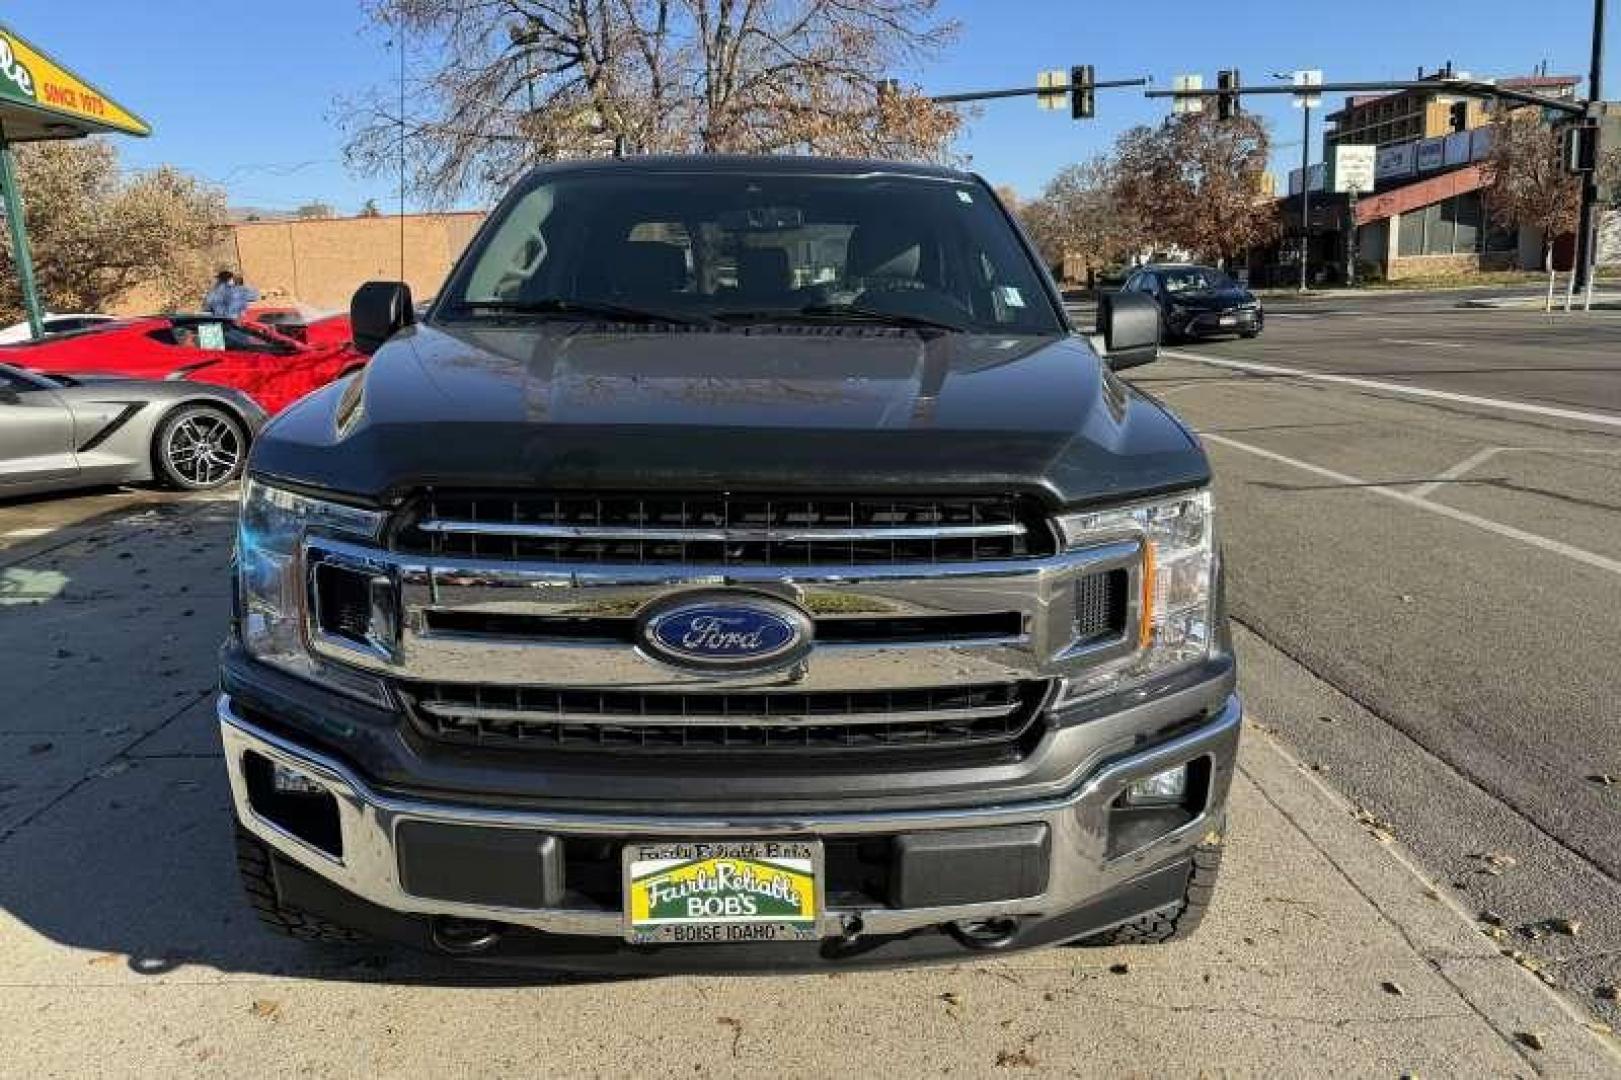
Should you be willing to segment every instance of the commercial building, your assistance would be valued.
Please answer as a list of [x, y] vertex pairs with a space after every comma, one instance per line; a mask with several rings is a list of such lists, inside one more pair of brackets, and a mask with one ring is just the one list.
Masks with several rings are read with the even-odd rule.
[[[1334, 280], [1344, 275], [1345, 230], [1350, 226], [1351, 200], [1334, 192], [1331, 172], [1336, 146], [1375, 146], [1375, 190], [1356, 199], [1354, 212], [1360, 273], [1393, 279], [1494, 269], [1534, 269], [1540, 266], [1543, 237], [1533, 228], [1504, 229], [1492, 223], [1484, 201], [1487, 159], [1500, 104], [1448, 94], [1439, 88], [1350, 97], [1324, 120], [1323, 165], [1290, 172], [1289, 195], [1281, 203], [1287, 230], [1277, 264], [1267, 268], [1282, 280], [1298, 274], [1301, 187], [1309, 187], [1313, 204], [1308, 241], [1314, 280]], [[1543, 74], [1497, 80], [1499, 85], [1554, 97], [1573, 97], [1579, 77]], [[1555, 261], [1568, 266], [1571, 246], [1568, 238], [1555, 238]], [[1448, 66], [1422, 79], [1465, 77]]]

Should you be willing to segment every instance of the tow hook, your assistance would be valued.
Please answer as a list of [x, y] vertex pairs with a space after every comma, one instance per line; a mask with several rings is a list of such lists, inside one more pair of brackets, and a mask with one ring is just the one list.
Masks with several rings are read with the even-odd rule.
[[484, 952], [494, 947], [501, 940], [501, 931], [495, 926], [487, 922], [449, 917], [437, 917], [432, 921], [431, 934], [433, 944], [443, 951], [458, 955], [470, 955]]
[[985, 919], [957, 921], [946, 925], [946, 929], [958, 942], [971, 949], [990, 951], [1002, 949], [1012, 944], [1020, 932], [1019, 919], [1011, 917], [994, 917]]

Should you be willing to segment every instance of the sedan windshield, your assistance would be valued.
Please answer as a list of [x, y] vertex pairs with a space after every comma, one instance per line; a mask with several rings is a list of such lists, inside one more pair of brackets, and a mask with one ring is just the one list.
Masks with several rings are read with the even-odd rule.
[[1222, 290], [1234, 287], [1233, 280], [1220, 270], [1202, 267], [1192, 267], [1164, 270], [1160, 272], [1166, 291], [1173, 294], [1188, 291]]
[[920, 176], [699, 172], [665, 173], [624, 171], [542, 174], [512, 198], [462, 262], [435, 309], [436, 319], [547, 319], [736, 325], [763, 322], [884, 324], [933, 331], [965, 331], [1004, 334], [1056, 334], [1063, 329], [1037, 266], [991, 194], [978, 183]]

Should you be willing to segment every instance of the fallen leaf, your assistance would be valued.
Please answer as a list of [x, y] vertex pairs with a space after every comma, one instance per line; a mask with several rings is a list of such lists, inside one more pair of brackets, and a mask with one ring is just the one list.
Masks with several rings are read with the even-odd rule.
[[1130, 965], [1126, 962], [1121, 962], [1110, 965], [1109, 969], [1110, 973], [1118, 975], [1128, 974], [1130, 971]]
[[109, 953], [96, 956], [87, 961], [88, 964], [100, 966], [119, 963], [123, 959], [121, 955], [113, 953]]
[[1543, 1050], [1546, 1044], [1543, 1035], [1538, 1032], [1515, 1032], [1515, 1038], [1522, 1044], [1534, 1050]]
[[1499, 914], [1490, 910], [1481, 911], [1478, 920], [1491, 926], [1502, 927], [1505, 923], [1505, 919]]
[[952, 991], [947, 991], [939, 994], [939, 999], [948, 1006], [956, 1007], [961, 1006], [962, 1002], [960, 995]]
[[1569, 936], [1576, 936], [1580, 932], [1582, 924], [1581, 920], [1561, 917], [1550, 920], [1548, 924], [1549, 928], [1559, 933]]
[[1405, 996], [1405, 990], [1401, 985], [1393, 981], [1384, 981], [1380, 985], [1385, 992], [1394, 996]]
[[1013, 1051], [1002, 1050], [998, 1052], [995, 1062], [997, 1067], [1006, 1068], [1014, 1067], [1025, 1068], [1034, 1068], [1037, 1063], [1036, 1059], [1030, 1054], [1027, 1048], [1022, 1047]]
[[1595, 988], [1594, 995], [1603, 1000], [1614, 1001], [1621, 1001], [1621, 987], [1611, 984], [1604, 984]]
[[728, 1027], [732, 1030], [731, 1054], [735, 1059], [738, 1055], [739, 1042], [743, 1031], [743, 1023], [738, 1019], [727, 1016], [717, 1017], [717, 1024]]
[[268, 999], [256, 999], [251, 1003], [249, 1012], [253, 1015], [272, 1021], [278, 1021], [281, 1017], [282, 1012], [280, 1002]]
[[1618, 779], [1614, 774], [1600, 773], [1590, 775], [1587, 779], [1592, 782], [1605, 786], [1612, 786], [1621, 783], [1621, 779]]
[[1494, 867], [1511, 867], [1517, 865], [1517, 860], [1514, 856], [1494, 851], [1488, 851], [1477, 854], [1475, 858], [1479, 859]]
[[1435, 900], [1439, 900], [1441, 895], [1435, 887], [1431, 886], [1426, 886], [1422, 894], [1428, 899]]

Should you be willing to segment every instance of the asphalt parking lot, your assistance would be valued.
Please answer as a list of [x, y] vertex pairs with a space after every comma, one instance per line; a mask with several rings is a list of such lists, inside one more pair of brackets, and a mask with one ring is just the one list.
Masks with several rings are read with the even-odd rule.
[[1621, 593], [1621, 317], [1598, 313], [1558, 323], [1530, 313], [1458, 311], [1444, 297], [1278, 304], [1261, 340], [1190, 345], [1131, 375], [1203, 433], [1215, 465], [1249, 720], [1217, 906], [1195, 940], [1163, 949], [1053, 950], [951, 967], [770, 979], [677, 978], [603, 981], [509, 975], [386, 951], [317, 951], [261, 933], [237, 891], [210, 692], [226, 612], [231, 500], [108, 492], [0, 506], [0, 650], [9, 671], [0, 742], [0, 1075], [449, 1071], [599, 1075], [811, 1075], [880, 1068], [897, 1075], [1108, 1074], [1621, 1075], [1608, 1025], [1621, 1019], [1599, 991], [1621, 979], [1621, 787], [1589, 778], [1621, 773], [1614, 693]]

